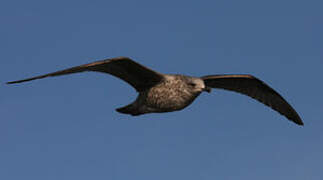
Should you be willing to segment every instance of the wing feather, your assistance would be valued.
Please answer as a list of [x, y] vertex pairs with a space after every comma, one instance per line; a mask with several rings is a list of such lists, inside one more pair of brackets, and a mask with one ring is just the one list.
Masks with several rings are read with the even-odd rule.
[[125, 57], [118, 57], [116, 58], [108, 59], [94, 62], [78, 66], [42, 75], [29, 78], [16, 81], [7, 82], [7, 84], [21, 83], [23, 82], [50, 77], [70, 74], [73, 73], [77, 73], [87, 71], [92, 71], [106, 73], [113, 75], [125, 81], [134, 87], [138, 91], [142, 91], [158, 83], [163, 80], [163, 75], [135, 62], [129, 58]]
[[282, 96], [269, 86], [262, 81], [251, 75], [211, 75], [202, 77], [207, 87], [218, 88], [228, 90], [240, 93], [248, 96], [255, 99], [264, 104], [270, 107], [286, 117], [290, 120], [294, 122], [299, 125], [303, 125], [303, 123], [297, 112], [294, 109]]

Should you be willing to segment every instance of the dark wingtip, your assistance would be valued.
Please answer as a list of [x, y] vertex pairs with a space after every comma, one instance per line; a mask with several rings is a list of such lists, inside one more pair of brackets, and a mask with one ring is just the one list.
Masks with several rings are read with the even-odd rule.
[[23, 82], [25, 81], [9, 81], [11, 82], [6, 82], [6, 84], [13, 84]]
[[15, 81], [6, 82], [6, 84], [13, 84], [25, 82], [37, 79], [43, 78], [45, 76], [40, 76], [38, 77], [34, 77], [26, 79], [19, 80]]
[[292, 119], [291, 120], [298, 125], [303, 126], [304, 126], [304, 124], [300, 117], [296, 117], [298, 118]]
[[304, 126], [304, 123], [301, 121], [297, 121], [299, 122], [294, 122], [297, 124], [301, 126]]

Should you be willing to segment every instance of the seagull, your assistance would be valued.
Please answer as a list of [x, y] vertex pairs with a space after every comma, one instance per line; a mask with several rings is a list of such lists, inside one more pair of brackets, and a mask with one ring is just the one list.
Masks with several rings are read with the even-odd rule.
[[127, 57], [116, 57], [86, 64], [50, 73], [16, 81], [7, 82], [7, 84], [12, 84], [25, 82], [48, 77], [91, 71], [105, 73], [112, 75], [125, 81], [131, 85], [138, 93], [136, 100], [129, 105], [116, 109], [117, 112], [135, 116], [150, 113], [156, 113], [169, 112], [181, 110], [190, 105], [201, 93], [205, 91], [210, 93], [212, 88], [217, 88], [237, 92], [255, 99], [286, 117], [289, 120], [299, 125], [303, 125], [301, 118], [291, 105], [278, 93], [273, 89], [262, 81], [252, 75], [244, 74], [228, 74], [210, 75], [199, 77], [195, 77], [178, 74], [163, 74], [150, 69], [142, 65]]

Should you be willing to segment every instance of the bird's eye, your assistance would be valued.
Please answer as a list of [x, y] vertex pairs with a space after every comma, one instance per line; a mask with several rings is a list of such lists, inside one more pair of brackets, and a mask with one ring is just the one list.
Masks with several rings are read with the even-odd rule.
[[188, 83], [190, 86], [195, 87], [197, 85], [194, 83]]

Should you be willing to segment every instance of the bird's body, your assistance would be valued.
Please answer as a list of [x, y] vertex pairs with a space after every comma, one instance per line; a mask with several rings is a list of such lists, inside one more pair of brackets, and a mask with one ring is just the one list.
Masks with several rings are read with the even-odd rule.
[[149, 113], [156, 113], [176, 111], [183, 109], [189, 105], [204, 91], [210, 92], [212, 88], [218, 88], [237, 92], [249, 96], [270, 107], [297, 124], [302, 125], [304, 124], [297, 113], [287, 101], [273, 89], [260, 80], [251, 75], [211, 75], [200, 77], [194, 77], [182, 75], [173, 75], [163, 74], [152, 70], [126, 57], [118, 57], [116, 58], [108, 59], [78, 66], [26, 79], [16, 81], [8, 82], [10, 84], [19, 83], [53, 76], [57, 76], [88, 71], [92, 71], [106, 73], [110, 74], [123, 80], [130, 84], [139, 94], [134, 102], [124, 107], [116, 109], [120, 113], [135, 115], [139, 115]]
[[168, 112], [180, 110], [186, 107], [192, 103], [195, 99], [206, 87], [204, 83], [201, 79], [182, 75], [164, 75], [165, 78], [158, 84], [150, 88], [139, 93], [138, 97], [133, 103], [126, 106], [122, 108], [118, 108], [117, 111], [122, 113], [134, 115], [138, 115], [147, 113], [160, 112]]

